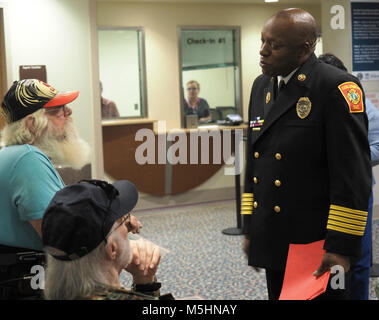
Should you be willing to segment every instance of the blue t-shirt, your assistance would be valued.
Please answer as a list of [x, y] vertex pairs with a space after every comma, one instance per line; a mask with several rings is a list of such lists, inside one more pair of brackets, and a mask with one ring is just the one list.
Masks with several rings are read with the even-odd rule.
[[42, 250], [42, 240], [32, 226], [29, 221], [41, 219], [45, 210], [56, 192], [65, 186], [61, 178], [46, 155], [37, 148], [30, 145], [16, 145], [3, 148], [0, 151], [0, 244], [33, 249]]

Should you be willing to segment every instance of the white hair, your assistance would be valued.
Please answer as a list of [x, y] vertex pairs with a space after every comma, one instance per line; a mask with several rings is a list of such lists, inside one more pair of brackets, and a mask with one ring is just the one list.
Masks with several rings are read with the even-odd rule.
[[[47, 266], [45, 276], [45, 286], [44, 293], [45, 299], [52, 300], [68, 300], [86, 298], [91, 296], [100, 288], [111, 285], [108, 277], [112, 262], [108, 259], [106, 249], [109, 244], [102, 242], [98, 247], [88, 254], [78, 259], [71, 261], [62, 261], [54, 258], [49, 254], [59, 254], [59, 251], [46, 247], [45, 251], [47, 255]], [[119, 232], [115, 232], [109, 237], [109, 241], [114, 240], [118, 243], [120, 250], [119, 264], [125, 267], [131, 262], [132, 255], [129, 245], [129, 240], [122, 237]]]
[[27, 124], [27, 118], [25, 117], [15, 122], [7, 123], [1, 133], [1, 145], [4, 146], [17, 145], [28, 144], [32, 145], [41, 138], [42, 135], [46, 132], [48, 125], [48, 119], [43, 108], [33, 113], [33, 126], [36, 130], [31, 131]]
[[75, 169], [80, 169], [89, 162], [90, 148], [87, 142], [80, 138], [71, 118], [67, 118], [63, 131], [56, 128], [51, 122], [46, 114], [44, 109], [40, 109], [32, 114], [33, 118], [33, 129], [28, 126], [26, 117], [15, 122], [6, 124], [1, 134], [0, 146], [6, 146], [28, 144], [36, 146], [44, 152], [51, 160], [55, 166], [71, 167]]
[[105, 243], [101, 243], [97, 248], [87, 255], [76, 260], [70, 261], [64, 261], [58, 260], [51, 256], [48, 252], [52, 252], [52, 248], [46, 248], [47, 264], [45, 275], [45, 284], [44, 295], [46, 299], [53, 300], [69, 300], [81, 297], [86, 297], [92, 294], [100, 283], [106, 283], [106, 278], [105, 273], [102, 272], [101, 264], [105, 259], [106, 255], [105, 248]]
[[80, 137], [75, 127], [71, 118], [67, 118], [66, 121], [63, 132], [59, 130], [50, 122], [48, 122], [46, 134], [41, 137], [35, 144], [35, 146], [41, 149], [52, 161], [56, 166], [71, 167], [75, 169], [80, 169], [89, 162], [90, 148], [88, 143], [82, 139]]

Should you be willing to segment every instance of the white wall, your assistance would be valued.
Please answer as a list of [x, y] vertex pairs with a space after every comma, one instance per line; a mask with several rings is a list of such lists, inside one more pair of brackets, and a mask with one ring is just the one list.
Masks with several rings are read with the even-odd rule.
[[8, 87], [15, 80], [19, 80], [19, 65], [46, 65], [47, 73], [47, 82], [60, 91], [73, 90], [80, 90], [79, 98], [70, 105], [73, 111], [73, 118], [82, 137], [91, 144], [93, 151], [91, 160], [93, 177], [101, 178], [103, 173], [102, 156], [102, 144], [99, 99], [94, 98], [99, 96], [98, 85], [93, 86], [94, 78], [98, 80], [97, 70], [92, 67], [97, 64], [97, 43], [92, 43], [97, 40], [93, 36], [93, 31], [97, 32], [97, 27], [93, 28], [96, 23], [96, 2], [92, 0], [3, 0], [0, 4], [4, 9], [7, 76]]

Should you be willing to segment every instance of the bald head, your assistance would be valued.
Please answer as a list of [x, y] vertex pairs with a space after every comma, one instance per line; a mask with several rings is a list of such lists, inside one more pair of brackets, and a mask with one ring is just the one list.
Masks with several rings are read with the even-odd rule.
[[294, 41], [298, 44], [305, 42], [309, 42], [312, 46], [311, 48], [314, 50], [317, 39], [317, 24], [314, 18], [311, 14], [304, 10], [299, 8], [288, 8], [280, 11], [274, 15], [271, 19], [282, 19], [288, 22], [289, 27], [291, 30], [291, 34]]
[[270, 18], [265, 24], [262, 30], [262, 44], [260, 52], [261, 58], [261, 65], [263, 73], [272, 76], [280, 75], [285, 76], [305, 62], [314, 51], [317, 40], [317, 25], [315, 20], [311, 14], [304, 10], [296, 8], [291, 8], [280, 11]]

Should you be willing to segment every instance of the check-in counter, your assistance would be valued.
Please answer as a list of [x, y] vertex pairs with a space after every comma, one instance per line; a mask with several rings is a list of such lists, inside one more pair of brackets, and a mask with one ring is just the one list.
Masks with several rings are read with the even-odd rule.
[[[206, 126], [195, 129], [177, 129], [161, 131], [158, 121], [142, 119], [136, 120], [108, 120], [102, 122], [104, 159], [104, 167], [106, 174], [116, 180], [125, 179], [129, 180], [135, 184], [139, 191], [156, 196], [174, 195], [182, 193], [198, 186], [206, 181], [225, 165], [224, 146], [229, 150], [226, 154], [234, 153], [234, 134], [236, 129], [245, 130], [246, 125], [228, 127], [224, 126]], [[149, 158], [149, 163], [141, 164], [141, 160]], [[199, 137], [204, 134], [204, 138]]]

